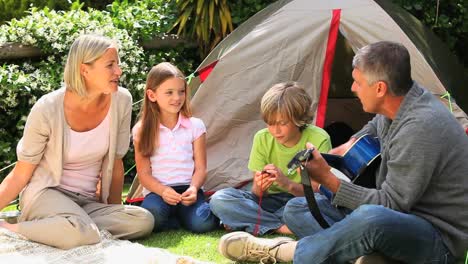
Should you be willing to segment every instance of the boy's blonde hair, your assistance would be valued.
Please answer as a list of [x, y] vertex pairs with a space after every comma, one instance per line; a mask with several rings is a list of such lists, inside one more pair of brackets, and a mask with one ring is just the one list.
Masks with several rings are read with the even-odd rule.
[[301, 85], [296, 82], [285, 82], [276, 84], [268, 90], [262, 98], [261, 103], [261, 114], [264, 121], [268, 124], [274, 123], [278, 113], [289, 120], [289, 121], [294, 123], [302, 131], [306, 126], [312, 122], [314, 116], [311, 108], [312, 100]]
[[64, 71], [64, 80], [66, 88], [74, 92], [80, 96], [85, 97], [88, 95], [83, 76], [81, 74], [81, 64], [91, 64], [98, 59], [110, 48], [117, 48], [118, 47], [116, 42], [104, 36], [95, 34], [86, 34], [79, 37], [74, 41], [69, 51]]

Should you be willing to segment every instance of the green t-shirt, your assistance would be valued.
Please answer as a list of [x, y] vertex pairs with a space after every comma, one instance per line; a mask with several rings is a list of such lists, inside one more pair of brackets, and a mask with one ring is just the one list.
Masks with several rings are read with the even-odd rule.
[[[268, 164], [273, 164], [281, 170], [283, 174], [294, 182], [299, 183], [301, 182], [300, 175], [295, 171], [290, 175], [287, 174], [287, 165], [297, 152], [304, 149], [307, 142], [311, 143], [321, 152], [328, 152], [331, 148], [331, 141], [329, 136], [326, 131], [318, 127], [310, 125], [304, 130], [303, 129], [300, 141], [294, 146], [289, 148], [277, 142], [269, 132], [267, 128], [258, 131], [254, 137], [253, 144], [249, 159], [248, 168], [252, 171], [259, 171], [263, 170], [264, 166]], [[268, 190], [269, 194], [284, 192], [288, 191], [279, 187], [275, 181]]]

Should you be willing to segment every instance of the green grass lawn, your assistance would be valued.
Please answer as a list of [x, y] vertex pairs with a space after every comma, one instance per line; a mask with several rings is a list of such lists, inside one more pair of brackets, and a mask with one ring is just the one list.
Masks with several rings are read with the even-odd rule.
[[13, 205], [10, 205], [6, 207], [2, 210], [0, 211], [8, 211], [17, 210], [17, 205], [15, 204], [11, 204]]
[[[144, 239], [136, 240], [133, 242], [137, 242], [147, 247], [154, 247], [166, 249], [170, 252], [179, 255], [189, 256], [198, 260], [222, 264], [225, 263], [236, 263], [222, 256], [218, 251], [218, 243], [222, 235], [226, 234], [225, 230], [218, 230], [202, 234], [196, 234], [183, 230], [169, 231], [154, 233], [150, 236]], [[1, 210], [4, 211], [17, 210], [16, 205], [11, 205]], [[129, 188], [129, 184], [124, 185], [123, 197], [125, 197]], [[266, 236], [270, 238], [275, 236]]]
[[219, 240], [222, 235], [226, 233], [224, 230], [219, 230], [210, 232], [203, 234], [195, 234], [182, 230], [175, 231], [170, 231], [154, 233], [149, 237], [145, 239], [134, 241], [149, 247], [154, 247], [163, 248], [175, 254], [189, 256], [202, 261], [208, 261], [216, 263], [234, 263], [220, 254], [217, 249]]

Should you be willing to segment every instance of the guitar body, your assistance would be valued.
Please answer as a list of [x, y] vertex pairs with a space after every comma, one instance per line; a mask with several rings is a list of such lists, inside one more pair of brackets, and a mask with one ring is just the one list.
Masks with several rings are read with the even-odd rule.
[[358, 185], [370, 188], [375, 188], [375, 172], [380, 164], [380, 144], [377, 138], [371, 136], [366, 134], [357, 139], [348, 151], [342, 156], [323, 153], [322, 155], [329, 165], [339, 170], [350, 179], [350, 181]]

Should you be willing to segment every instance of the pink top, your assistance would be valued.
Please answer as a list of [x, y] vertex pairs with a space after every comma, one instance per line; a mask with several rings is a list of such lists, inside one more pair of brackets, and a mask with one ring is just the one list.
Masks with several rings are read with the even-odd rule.
[[103, 121], [95, 128], [91, 130], [83, 132], [77, 132], [68, 127], [68, 131], [70, 136], [68, 152], [64, 156], [63, 174], [61, 178], [59, 187], [70, 191], [79, 193], [88, 196], [95, 197], [97, 188], [97, 184], [100, 176], [103, 159], [107, 153], [109, 148], [110, 128], [110, 110]]
[[[168, 186], [189, 185], [194, 171], [193, 146], [193, 142], [206, 132], [206, 128], [202, 120], [194, 117], [188, 118], [180, 115], [176, 126], [172, 130], [160, 124], [159, 146], [150, 158], [152, 172], [152, 176], [163, 184]], [[134, 138], [139, 129], [140, 124], [137, 124], [132, 130]], [[147, 195], [151, 191], [144, 189], [142, 194]]]

